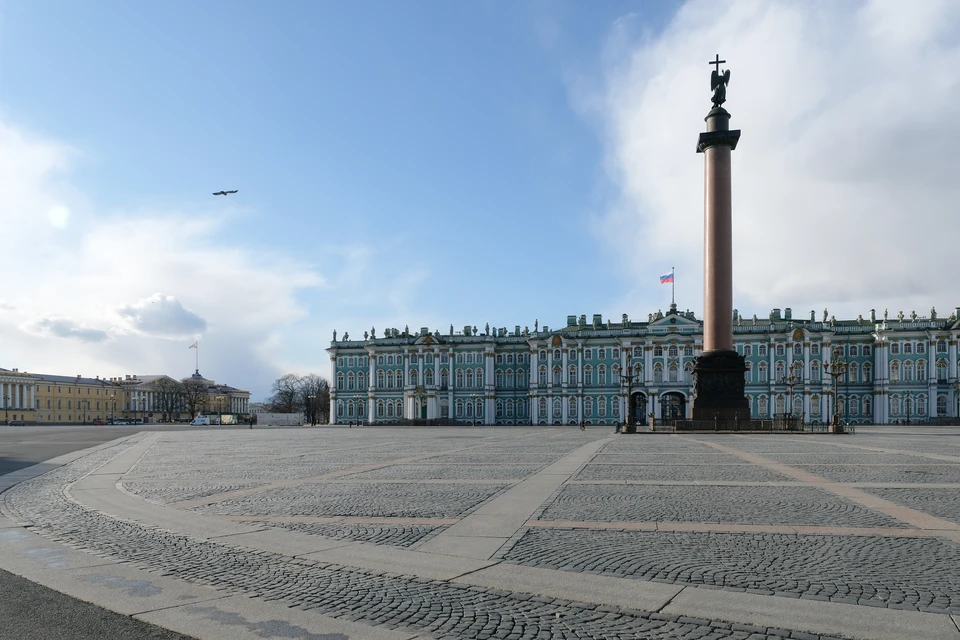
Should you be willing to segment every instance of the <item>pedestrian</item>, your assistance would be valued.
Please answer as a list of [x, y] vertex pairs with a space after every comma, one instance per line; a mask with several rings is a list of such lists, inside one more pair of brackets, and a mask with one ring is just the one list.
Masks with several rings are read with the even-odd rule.
[[251, 430], [253, 429], [254, 419], [252, 415], [251, 415], [249, 419], [249, 427]]
[[582, 419], [581, 418], [580, 425], [580, 429], [581, 431], [585, 431], [585, 421]]

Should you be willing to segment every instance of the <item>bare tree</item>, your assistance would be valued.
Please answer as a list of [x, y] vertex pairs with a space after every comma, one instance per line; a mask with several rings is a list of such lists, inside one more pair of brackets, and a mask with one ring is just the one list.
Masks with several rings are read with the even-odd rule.
[[311, 373], [304, 376], [300, 379], [299, 404], [311, 424], [327, 423], [329, 419], [330, 389], [327, 380], [316, 374]]
[[208, 400], [208, 384], [203, 381], [188, 379], [182, 383], [184, 392], [184, 400], [188, 411], [191, 417], [195, 417], [206, 408]]
[[301, 396], [301, 377], [296, 374], [286, 374], [274, 382], [273, 387], [274, 394], [270, 400], [270, 410], [280, 413], [295, 413], [300, 407], [298, 407]]
[[180, 414], [185, 410], [185, 391], [183, 383], [177, 381], [168, 377], [164, 377], [157, 380], [151, 385], [153, 390], [157, 409], [162, 415], [163, 421], [170, 421], [179, 418]]

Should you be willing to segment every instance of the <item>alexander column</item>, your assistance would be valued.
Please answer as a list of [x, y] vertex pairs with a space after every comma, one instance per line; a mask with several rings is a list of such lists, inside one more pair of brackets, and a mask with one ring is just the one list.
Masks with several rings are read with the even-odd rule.
[[705, 167], [704, 191], [704, 296], [703, 353], [696, 359], [694, 371], [695, 398], [693, 408], [693, 419], [718, 421], [728, 425], [749, 420], [749, 406], [745, 397], [745, 360], [733, 348], [733, 331], [731, 153], [739, 142], [740, 130], [729, 130], [730, 114], [721, 106], [726, 100], [726, 88], [730, 78], [730, 70], [719, 73], [719, 65], [726, 62], [717, 56], [711, 64], [716, 66], [711, 75], [712, 107], [705, 119], [707, 130], [699, 135], [697, 153], [704, 153]]

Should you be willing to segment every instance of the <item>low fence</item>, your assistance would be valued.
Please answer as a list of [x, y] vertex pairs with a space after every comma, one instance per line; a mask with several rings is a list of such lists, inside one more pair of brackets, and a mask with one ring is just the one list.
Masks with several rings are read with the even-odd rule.
[[743, 420], [739, 419], [727, 420], [719, 418], [711, 419], [657, 419], [653, 421], [654, 431], [672, 431], [676, 432], [691, 431], [740, 431], [763, 432], [786, 432], [790, 431], [799, 432], [804, 431], [804, 424], [801, 418], [784, 417], [771, 419], [753, 419]]

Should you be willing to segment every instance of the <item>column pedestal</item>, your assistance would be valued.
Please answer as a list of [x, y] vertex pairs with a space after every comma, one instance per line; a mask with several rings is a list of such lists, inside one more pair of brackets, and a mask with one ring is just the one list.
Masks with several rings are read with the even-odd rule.
[[750, 409], [745, 394], [745, 377], [746, 365], [744, 357], [731, 350], [718, 350], [704, 353], [696, 358], [693, 376], [695, 396], [693, 411], [693, 420], [718, 420], [725, 423], [736, 422], [747, 423], [750, 418]]

